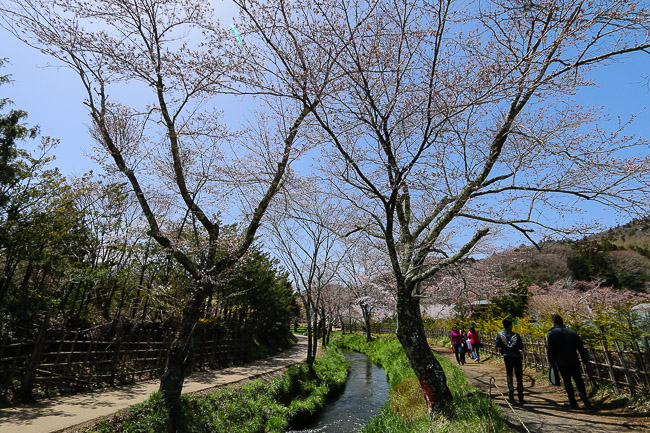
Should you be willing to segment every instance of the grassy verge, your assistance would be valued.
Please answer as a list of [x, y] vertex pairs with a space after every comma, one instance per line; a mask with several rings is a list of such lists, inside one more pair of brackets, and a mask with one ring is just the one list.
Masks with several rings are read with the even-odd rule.
[[432, 420], [427, 414], [426, 406], [417, 380], [400, 345], [396, 340], [380, 338], [367, 344], [361, 335], [346, 335], [333, 341], [334, 345], [345, 347], [368, 354], [372, 361], [384, 366], [391, 388], [390, 402], [385, 405], [380, 412], [362, 431], [366, 433], [417, 432], [465, 432], [470, 433], [487, 432], [491, 423], [490, 432], [505, 432], [509, 431], [496, 405], [490, 411], [488, 398], [475, 387], [469, 385], [463, 372], [449, 361], [437, 356], [447, 376], [447, 383], [453, 395], [453, 403], [448, 417], [437, 416]]
[[[291, 426], [311, 417], [323, 407], [328, 396], [340, 392], [347, 378], [349, 364], [338, 350], [332, 348], [316, 359], [311, 372], [305, 364], [298, 367], [290, 367], [283, 376], [269, 381], [255, 380], [241, 387], [227, 387], [205, 396], [182, 396], [183, 423], [186, 431], [194, 433], [223, 432], [253, 433], [260, 432], [283, 432]], [[102, 422], [89, 431], [95, 433], [143, 433], [164, 432], [168, 421], [168, 416], [163, 406], [160, 394], [155, 392], [148, 400], [133, 407], [128, 411]]]
[[286, 335], [277, 337], [272, 341], [262, 342], [253, 340], [246, 348], [245, 356], [242, 360], [238, 360], [238, 363], [248, 362], [272, 356], [284, 350], [293, 346], [297, 342], [297, 338], [292, 333], [287, 333]]
[[450, 339], [447, 335], [442, 337], [438, 337], [430, 339], [428, 339], [429, 343], [434, 345], [436, 346], [450, 348], [451, 346]]

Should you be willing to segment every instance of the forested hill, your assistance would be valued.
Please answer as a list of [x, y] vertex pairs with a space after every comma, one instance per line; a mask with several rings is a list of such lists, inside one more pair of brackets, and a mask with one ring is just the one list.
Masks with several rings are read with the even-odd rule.
[[539, 246], [540, 250], [532, 246], [520, 246], [498, 255], [506, 261], [505, 267], [507, 276], [518, 279], [527, 279], [536, 284], [551, 283], [560, 279], [570, 277], [576, 280], [584, 280], [603, 279], [606, 285], [634, 290], [645, 290], [650, 280], [650, 217], [646, 217], [576, 241], [547, 242]]
[[[591, 238], [598, 240], [606, 239], [613, 244], [624, 249], [631, 250], [641, 250], [650, 251], [650, 216], [642, 219], [635, 219], [623, 225], [609, 229], [609, 230], [593, 236]], [[647, 257], [650, 257], [648, 254], [643, 254]]]

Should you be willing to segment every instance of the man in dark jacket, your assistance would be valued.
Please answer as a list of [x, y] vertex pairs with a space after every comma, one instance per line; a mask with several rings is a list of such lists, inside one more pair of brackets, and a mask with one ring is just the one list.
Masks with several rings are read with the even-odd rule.
[[513, 323], [511, 319], [507, 318], [502, 321], [505, 330], [498, 333], [496, 338], [495, 347], [500, 348], [503, 356], [506, 369], [506, 374], [509, 393], [509, 400], [514, 401], [514, 391], [513, 370], [517, 380], [517, 386], [518, 396], [520, 404], [524, 404], [523, 387], [523, 370], [521, 350], [523, 349], [523, 343], [520, 335], [512, 331]]
[[591, 406], [588, 400], [585, 385], [581, 373], [577, 352], [579, 352], [582, 362], [586, 369], [586, 364], [588, 355], [579, 336], [575, 331], [565, 328], [562, 317], [556, 314], [552, 316], [553, 328], [547, 333], [547, 354], [550, 365], [556, 364], [562, 379], [570, 402], [564, 405], [573, 408], [579, 408], [575, 398], [573, 385], [571, 381], [572, 377], [575, 382], [579, 394], [585, 406], [585, 408], [591, 410]]

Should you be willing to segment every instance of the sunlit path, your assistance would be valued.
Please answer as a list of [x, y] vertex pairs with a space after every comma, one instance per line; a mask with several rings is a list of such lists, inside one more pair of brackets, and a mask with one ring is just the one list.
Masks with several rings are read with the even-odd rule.
[[[508, 394], [504, 366], [488, 363], [476, 363], [468, 359], [466, 365], [461, 366], [470, 384], [479, 388], [487, 394], [489, 389], [490, 380], [493, 376], [496, 381], [496, 388], [493, 384], [492, 394], [494, 398], [494, 403], [499, 405], [504, 416], [516, 431], [536, 433], [577, 431], [606, 433], [633, 432], [650, 431], [650, 417], [618, 411], [606, 404], [600, 403], [597, 398], [592, 398], [592, 404], [599, 410], [595, 414], [582, 410], [569, 410], [561, 404], [567, 400], [563, 387], [554, 387], [537, 381], [530, 375], [524, 373], [525, 398], [526, 402], [523, 406], [515, 403], [509, 404], [504, 394]], [[455, 362], [453, 354], [447, 348], [435, 347], [437, 353], [450, 359]], [[493, 355], [485, 354], [489, 357]]]
[[[134, 385], [51, 399], [0, 410], [0, 433], [40, 433], [57, 431], [88, 422], [97, 418], [101, 418], [145, 400], [153, 392], [158, 391], [159, 381], [148, 381]], [[202, 391], [273, 373], [303, 361], [306, 357], [307, 347], [307, 337], [298, 336], [298, 343], [291, 348], [275, 356], [240, 366], [192, 374], [185, 382], [183, 393], [190, 393]]]

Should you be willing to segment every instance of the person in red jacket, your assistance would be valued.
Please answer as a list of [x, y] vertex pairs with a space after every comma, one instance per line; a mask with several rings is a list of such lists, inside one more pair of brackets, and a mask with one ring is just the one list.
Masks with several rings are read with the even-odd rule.
[[478, 333], [474, 327], [470, 327], [470, 331], [467, 335], [470, 340], [471, 346], [474, 356], [476, 362], [480, 362], [480, 348], [482, 344], [479, 337]]

